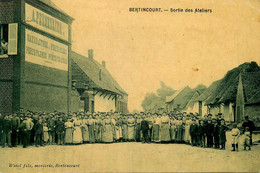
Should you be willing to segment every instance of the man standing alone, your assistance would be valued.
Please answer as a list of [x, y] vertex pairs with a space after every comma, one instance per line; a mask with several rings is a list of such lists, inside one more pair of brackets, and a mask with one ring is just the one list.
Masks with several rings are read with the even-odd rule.
[[242, 125], [243, 129], [243, 131], [244, 133], [247, 126], [249, 128], [250, 136], [250, 145], [252, 145], [252, 133], [255, 127], [254, 123], [252, 122], [254, 121], [249, 120], [249, 117], [247, 116], [245, 116], [245, 120]]

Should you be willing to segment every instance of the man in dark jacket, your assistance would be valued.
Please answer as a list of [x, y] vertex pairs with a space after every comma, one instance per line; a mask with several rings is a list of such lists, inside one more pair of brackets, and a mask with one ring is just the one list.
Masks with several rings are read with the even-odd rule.
[[198, 128], [196, 122], [196, 120], [194, 119], [192, 119], [192, 124], [190, 125], [190, 129], [191, 143], [192, 146], [196, 146], [197, 145], [196, 136], [197, 138]]
[[149, 141], [149, 133], [148, 135], [149, 131], [149, 122], [146, 118], [145, 120], [145, 117], [142, 117], [141, 126], [141, 131], [143, 135], [143, 141], [141, 142], [146, 143], [150, 142]]
[[17, 146], [18, 142], [18, 136], [20, 124], [20, 120], [16, 113], [14, 114], [13, 115], [13, 116], [11, 120], [12, 129], [11, 142], [12, 146], [15, 147]]
[[205, 146], [205, 138], [206, 134], [204, 133], [206, 133], [205, 128], [204, 120], [200, 120], [199, 122], [198, 131], [198, 138], [199, 140], [198, 141], [200, 145], [200, 146], [204, 148]]
[[37, 147], [40, 146], [38, 145], [43, 146], [42, 144], [43, 140], [43, 128], [42, 119], [39, 119], [35, 126], [35, 146]]
[[64, 143], [64, 135], [65, 127], [64, 122], [62, 117], [60, 117], [58, 123], [57, 121], [56, 131], [58, 139], [58, 145], [63, 145]]
[[5, 146], [6, 141], [8, 145], [10, 148], [11, 146], [11, 134], [12, 130], [11, 119], [12, 116], [11, 115], [9, 116], [6, 115], [4, 118], [3, 125], [3, 134], [2, 141], [2, 145], [3, 149]]
[[56, 120], [54, 116], [54, 114], [50, 114], [49, 117], [48, 122], [47, 120], [47, 124], [49, 131], [49, 140], [51, 145], [53, 145], [55, 142], [55, 136], [56, 136], [55, 134]]
[[219, 149], [219, 128], [218, 121], [214, 119], [213, 120], [214, 130], [213, 131], [214, 145], [216, 149]]
[[208, 121], [205, 127], [207, 139], [207, 147], [211, 148], [213, 145], [213, 137], [214, 125], [212, 124], [212, 120], [210, 119], [208, 119]]
[[252, 145], [252, 133], [255, 127], [254, 123], [252, 122], [254, 121], [249, 120], [249, 117], [247, 116], [245, 116], [245, 120], [242, 125], [243, 129], [243, 133], [244, 133], [247, 126], [249, 128], [250, 136], [250, 145]]

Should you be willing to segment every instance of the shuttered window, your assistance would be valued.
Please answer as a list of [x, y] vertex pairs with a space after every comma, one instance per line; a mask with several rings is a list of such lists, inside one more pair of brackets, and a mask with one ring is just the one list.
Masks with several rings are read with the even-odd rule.
[[14, 24], [9, 24], [8, 39], [8, 54], [11, 55], [16, 55], [17, 53], [17, 48], [18, 32], [18, 24], [16, 23], [12, 23]]

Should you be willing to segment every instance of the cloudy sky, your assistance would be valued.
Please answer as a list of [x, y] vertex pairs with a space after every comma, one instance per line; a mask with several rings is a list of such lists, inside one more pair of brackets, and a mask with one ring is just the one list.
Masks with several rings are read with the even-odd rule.
[[[72, 26], [72, 46], [73, 50], [83, 55], [87, 55], [88, 49], [94, 49], [94, 58], [100, 62], [104, 60], [108, 69], [121, 86], [129, 93], [129, 110], [137, 109], [141, 111], [141, 103], [146, 93], [156, 91], [160, 86], [160, 81], [164, 81], [167, 86], [178, 89], [187, 85], [193, 88], [200, 84], [208, 86], [214, 81], [223, 77], [227, 71], [247, 61], [255, 61], [260, 65], [260, 0], [254, 0], [172, 0], [81, 0], [51, 0], [59, 7], [75, 19]], [[212, 9], [213, 13], [172, 13], [168, 12], [150, 13], [133, 13], [128, 10], [132, 7], [142, 8], [149, 7], [167, 9], [173, 8], [192, 9], [199, 8]]]

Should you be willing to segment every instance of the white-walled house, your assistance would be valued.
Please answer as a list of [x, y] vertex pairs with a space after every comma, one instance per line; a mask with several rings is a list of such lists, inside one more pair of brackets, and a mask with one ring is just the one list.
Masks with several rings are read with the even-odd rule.
[[209, 90], [204, 91], [208, 92], [206, 97], [198, 101], [203, 101], [208, 108], [208, 113], [212, 114], [213, 116], [219, 113], [222, 113], [225, 120], [239, 123], [245, 119], [243, 118], [247, 115], [251, 118], [255, 118], [260, 116], [259, 109], [260, 111], [260, 101], [259, 97], [260, 83], [260, 68], [255, 61], [250, 63], [246, 63], [242, 64], [235, 68], [231, 70], [226, 74], [224, 78], [212, 84], [212, 85], [216, 85]]
[[127, 105], [128, 101], [128, 94], [126, 93], [112, 76], [106, 68], [106, 65], [104, 61], [100, 65], [93, 57], [93, 50], [89, 50], [89, 55], [86, 57], [72, 51], [72, 78], [74, 85], [74, 89], [77, 90], [80, 95], [80, 101], [82, 106], [79, 111], [102, 112], [107, 112], [114, 111], [123, 113], [127, 113], [128, 111]]

